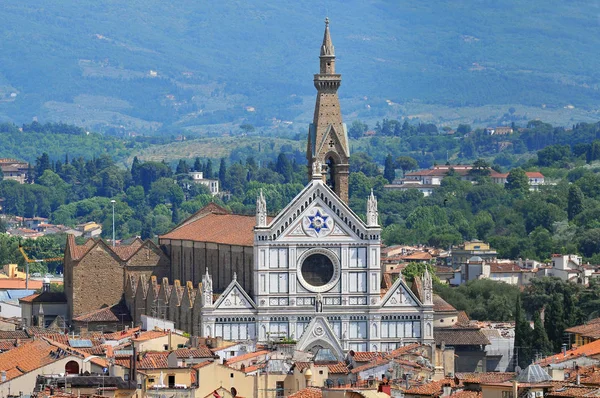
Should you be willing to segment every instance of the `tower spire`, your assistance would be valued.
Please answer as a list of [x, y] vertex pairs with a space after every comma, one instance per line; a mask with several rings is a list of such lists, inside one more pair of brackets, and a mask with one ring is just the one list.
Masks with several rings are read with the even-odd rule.
[[325, 19], [325, 30], [324, 34], [323, 43], [321, 47], [321, 51], [320, 56], [335, 56], [334, 49], [331, 38], [329, 28], [329, 19], [327, 16]]
[[322, 164], [326, 170], [324, 174], [324, 179], [327, 184], [344, 202], [348, 201], [349, 148], [348, 143], [347, 129], [342, 119], [337, 91], [341, 83], [341, 75], [335, 72], [335, 53], [329, 29], [329, 18], [326, 18], [323, 40], [320, 50], [320, 66], [319, 73], [314, 75], [314, 85], [318, 92], [315, 107], [313, 122], [310, 126], [307, 149], [308, 171], [309, 180], [313, 175], [313, 164], [318, 163]]

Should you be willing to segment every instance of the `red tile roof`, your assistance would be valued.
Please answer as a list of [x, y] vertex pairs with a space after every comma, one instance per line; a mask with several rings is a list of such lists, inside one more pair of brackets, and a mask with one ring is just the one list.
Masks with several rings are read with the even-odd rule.
[[90, 312], [79, 316], [73, 319], [73, 321], [84, 322], [88, 323], [91, 322], [115, 322], [130, 323], [132, 319], [126, 306], [124, 303], [118, 303], [118, 304], [108, 307], [103, 308], [96, 310]]
[[434, 312], [455, 312], [458, 310], [451, 305], [438, 295], [434, 293], [433, 298], [433, 306]]
[[411, 260], [428, 261], [432, 259], [433, 257], [432, 255], [426, 252], [415, 252], [409, 255], [401, 257], [403, 258], [401, 259], [409, 261]]
[[41, 293], [36, 293], [19, 299], [19, 302], [35, 303], [66, 303], [67, 301], [65, 294], [61, 292], [43, 292]]
[[447, 384], [453, 387], [457, 386], [454, 379], [447, 378], [445, 379], [416, 386], [410, 388], [405, 391], [405, 395], [420, 395], [424, 396], [437, 397], [441, 395], [443, 386]]
[[247, 360], [258, 357], [267, 355], [269, 351], [265, 350], [261, 350], [261, 351], [252, 352], [240, 355], [230, 358], [226, 360], [227, 365], [231, 365], [231, 364]]
[[489, 340], [479, 328], [470, 328], [463, 327], [459, 328], [434, 328], [434, 338], [437, 345], [441, 345], [443, 343], [449, 346], [458, 346], [481, 345], [486, 345], [490, 344]]
[[584, 337], [595, 339], [600, 339], [600, 318], [596, 318], [589, 321], [585, 324], [572, 327], [565, 330], [565, 332], [570, 333], [578, 334]]
[[327, 364], [329, 374], [348, 374], [349, 372], [347, 365], [343, 362], [337, 362], [339, 363], [331, 364]]
[[169, 332], [161, 330], [154, 330], [150, 331], [147, 331], [143, 332], [139, 335], [138, 336], [131, 339], [131, 341], [137, 342], [141, 342], [150, 340], [161, 337], [166, 336]]
[[214, 356], [213, 352], [205, 345], [200, 345], [196, 348], [192, 348], [178, 349], [174, 351], [177, 358], [184, 358], [184, 359], [192, 357], [193, 358], [213, 358]]
[[357, 362], [368, 362], [381, 355], [377, 352], [363, 352], [357, 351], [354, 356], [354, 360]]
[[218, 214], [210, 213], [204, 215], [198, 219], [189, 223], [176, 228], [165, 235], [160, 236], [160, 239], [184, 240], [225, 244], [243, 246], [252, 246], [254, 241], [254, 228], [256, 224], [255, 217], [229, 214]]
[[596, 397], [600, 396], [600, 392], [597, 387], [573, 386], [566, 386], [554, 390], [545, 395], [547, 397]]
[[301, 390], [295, 393], [288, 396], [288, 398], [322, 398], [323, 396], [322, 391], [320, 388], [312, 387], [308, 387], [306, 388]]
[[[0, 289], [4, 290], [21, 289], [26, 289], [26, 280], [22, 278], [0, 278]], [[29, 279], [28, 289], [32, 290], [36, 290], [41, 289], [43, 285], [43, 281], [33, 280]]]
[[44, 340], [35, 340], [22, 345], [4, 353], [0, 354], [0, 369], [6, 372], [6, 379], [9, 380], [64, 358], [73, 355], [65, 352], [59, 356], [50, 354], [58, 351], [57, 347]]
[[513, 372], [484, 372], [480, 373], [475, 372], [471, 373], [456, 373], [455, 376], [464, 383], [489, 383], [504, 382], [510, 380], [514, 378], [516, 374]]
[[560, 363], [578, 358], [582, 356], [591, 356], [600, 354], [600, 339], [592, 342], [570, 350], [566, 352], [566, 354], [561, 353], [551, 356], [547, 357], [542, 360], [537, 362], [540, 366], [547, 366], [551, 364], [555, 364]]

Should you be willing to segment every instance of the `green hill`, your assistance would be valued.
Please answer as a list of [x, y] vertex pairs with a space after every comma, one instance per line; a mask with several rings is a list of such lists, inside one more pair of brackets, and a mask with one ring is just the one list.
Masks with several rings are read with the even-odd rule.
[[332, 19], [331, 29], [343, 83], [340, 93], [348, 118], [376, 119], [385, 116], [401, 117], [411, 109], [403, 104], [423, 103], [448, 107], [474, 107], [497, 104], [511, 104], [550, 109], [572, 105], [593, 114], [600, 99], [597, 49], [600, 44], [597, 3], [581, 1], [560, 2], [507, 0], [502, 2], [492, 1], [442, 0], [433, 2], [334, 0], [321, 4], [309, 1], [246, 2], [236, 1], [209, 2], [197, 1], [167, 2], [154, 0], [121, 2], [101, 0], [23, 2], [16, 0], [4, 0], [0, 11], [2, 38], [0, 45], [0, 121], [28, 122], [36, 116], [42, 121], [64, 121], [100, 130], [108, 128], [148, 131], [170, 131], [201, 126], [247, 122], [259, 126], [271, 125], [274, 119], [304, 122], [310, 118], [314, 91], [311, 80], [318, 67], [318, 52], [325, 14]]

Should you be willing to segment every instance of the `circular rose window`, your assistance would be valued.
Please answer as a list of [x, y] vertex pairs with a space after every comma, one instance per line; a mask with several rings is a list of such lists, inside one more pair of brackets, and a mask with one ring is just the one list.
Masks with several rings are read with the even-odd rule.
[[304, 280], [309, 284], [313, 286], [320, 287], [325, 285], [332, 279], [334, 272], [334, 265], [329, 257], [320, 253], [316, 253], [308, 256], [303, 262], [301, 270]]
[[339, 277], [339, 261], [333, 253], [324, 249], [313, 249], [304, 254], [300, 259], [300, 270], [298, 278], [304, 287], [313, 292], [323, 292], [328, 290], [333, 287]]

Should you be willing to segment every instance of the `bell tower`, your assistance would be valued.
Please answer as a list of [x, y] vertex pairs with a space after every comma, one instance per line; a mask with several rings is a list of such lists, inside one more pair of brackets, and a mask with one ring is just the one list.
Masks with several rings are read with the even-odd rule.
[[335, 73], [335, 54], [329, 30], [329, 19], [326, 18], [323, 42], [320, 51], [320, 72], [314, 75], [314, 83], [317, 93], [313, 122], [310, 126], [307, 148], [308, 171], [310, 180], [312, 175], [314, 162], [323, 166], [323, 177], [325, 181], [344, 202], [348, 202], [349, 149], [348, 144], [348, 137], [346, 125], [342, 121], [341, 111], [337, 91], [341, 83], [341, 75]]

